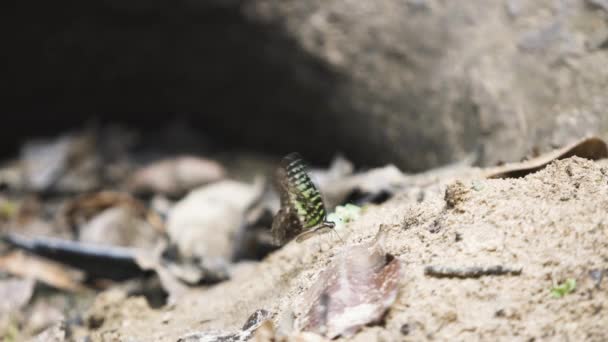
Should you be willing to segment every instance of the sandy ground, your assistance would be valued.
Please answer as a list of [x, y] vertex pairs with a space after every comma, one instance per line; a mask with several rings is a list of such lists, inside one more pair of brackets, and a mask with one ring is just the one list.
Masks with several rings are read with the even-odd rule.
[[[519, 341], [549, 340], [564, 341], [608, 341], [608, 161], [593, 162], [575, 157], [553, 163], [543, 170], [520, 179], [488, 180], [472, 176], [475, 172], [461, 172], [461, 182], [453, 182], [454, 175], [441, 176], [425, 189], [412, 188], [381, 205], [367, 208], [358, 220], [349, 224], [342, 234], [344, 244], [329, 235], [309, 240], [301, 244], [292, 242], [257, 264], [241, 265], [236, 278], [212, 287], [194, 290], [172, 306], [157, 310], [150, 309], [143, 298], [126, 298], [116, 291], [101, 294], [89, 314], [91, 340], [150, 341], [174, 341], [190, 332], [209, 330], [237, 331], [256, 309], [265, 309], [275, 314], [274, 321], [279, 330], [290, 331], [291, 316], [301, 310], [302, 295], [340, 249], [372, 239], [382, 224], [388, 231], [385, 248], [401, 260], [403, 269], [398, 297], [381, 325], [366, 327], [352, 338], [356, 341], [447, 340], [451, 341], [500, 340]], [[424, 275], [424, 268], [429, 265], [459, 267], [499, 265], [523, 269], [521, 275], [489, 276], [476, 279], [435, 278]], [[569, 278], [577, 279], [576, 291], [559, 298], [551, 296], [551, 288]], [[603, 281], [598, 278], [604, 269]]]

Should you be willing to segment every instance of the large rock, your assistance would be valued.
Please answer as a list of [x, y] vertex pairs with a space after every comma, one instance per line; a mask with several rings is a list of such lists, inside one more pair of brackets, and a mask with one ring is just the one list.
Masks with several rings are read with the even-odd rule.
[[247, 13], [255, 19], [278, 25], [306, 51], [342, 77], [332, 88], [330, 108], [334, 116], [325, 123], [335, 131], [337, 145], [359, 158], [376, 161], [394, 159], [400, 166], [416, 170], [453, 160], [477, 149], [480, 164], [491, 164], [501, 160], [518, 159], [536, 149], [542, 150], [590, 133], [604, 133], [608, 120], [604, 112], [608, 104], [607, 68], [608, 56], [604, 51], [608, 42], [607, 8], [597, 1], [586, 2], [577, 0], [439, 1], [426, 0], [410, 1], [381, 0], [372, 4], [362, 1], [297, 1], [261, 0], [246, 2]]
[[71, 121], [81, 122], [80, 113], [103, 113], [110, 118], [123, 118], [122, 113], [129, 113], [128, 120], [141, 120], [155, 127], [161, 122], [148, 119], [151, 114], [191, 113], [207, 131], [229, 142], [279, 153], [296, 150], [316, 161], [327, 159], [338, 149], [360, 164], [394, 162], [407, 170], [419, 170], [458, 159], [474, 151], [480, 165], [519, 159], [528, 153], [564, 143], [588, 133], [604, 133], [608, 127], [608, 117], [602, 113], [607, 106], [608, 24], [606, 3], [598, 0], [516, 0], [494, 1], [382, 0], [374, 1], [280, 0], [151, 2], [98, 0], [92, 3], [38, 3], [16, 9], [9, 23], [18, 34], [6, 43], [11, 69], [5, 79], [13, 81], [2, 90], [8, 100], [1, 106], [25, 113], [76, 113]]

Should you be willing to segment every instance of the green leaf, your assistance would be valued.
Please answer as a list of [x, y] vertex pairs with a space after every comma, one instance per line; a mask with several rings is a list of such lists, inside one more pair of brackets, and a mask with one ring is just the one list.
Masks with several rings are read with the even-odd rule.
[[351, 204], [347, 204], [343, 206], [337, 206], [334, 212], [329, 214], [327, 217], [327, 221], [333, 222], [337, 227], [341, 227], [345, 223], [351, 222], [359, 218], [361, 210], [361, 208], [355, 205]]
[[555, 286], [551, 289], [551, 293], [554, 298], [561, 298], [568, 294], [572, 293], [575, 290], [576, 286], [576, 279], [570, 278], [569, 277], [566, 281], [559, 285]]

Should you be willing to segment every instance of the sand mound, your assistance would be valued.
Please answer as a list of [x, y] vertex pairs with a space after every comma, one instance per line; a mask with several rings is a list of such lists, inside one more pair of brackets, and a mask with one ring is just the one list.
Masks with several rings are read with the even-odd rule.
[[[233, 280], [208, 288], [195, 290], [173, 306], [157, 310], [149, 309], [142, 298], [127, 299], [113, 292], [100, 295], [91, 313], [98, 327], [93, 330], [92, 339], [147, 340], [173, 341], [192, 331], [238, 329], [257, 308], [276, 313], [274, 320], [279, 329], [288, 330], [294, 309], [301, 304], [301, 296], [340, 249], [371, 239], [382, 224], [388, 232], [385, 248], [401, 260], [404, 271], [397, 300], [388, 313], [382, 326], [367, 326], [353, 338], [360, 341], [381, 340], [534, 340], [608, 340], [608, 278], [608, 267], [608, 163], [587, 161], [576, 157], [552, 163], [543, 170], [520, 179], [491, 180], [467, 177], [440, 187], [441, 191], [428, 191], [421, 202], [410, 200], [410, 196], [397, 196], [383, 205], [367, 208], [359, 219], [349, 225], [344, 245], [328, 236], [312, 239], [302, 244], [291, 243], [254, 265], [242, 265]], [[437, 278], [424, 275], [424, 268], [429, 265], [459, 268], [500, 266], [521, 269], [521, 275], [487, 276], [475, 279]], [[576, 290], [559, 298], [552, 296], [550, 289], [568, 279], [576, 279]], [[319, 251], [320, 240], [325, 249]]]

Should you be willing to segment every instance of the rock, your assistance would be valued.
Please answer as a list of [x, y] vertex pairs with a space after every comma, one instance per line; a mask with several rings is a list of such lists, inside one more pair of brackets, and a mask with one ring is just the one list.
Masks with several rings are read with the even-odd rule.
[[[355, 160], [390, 161], [407, 170], [419, 170], [458, 159], [482, 145], [478, 163], [484, 165], [517, 160], [535, 148], [548, 149], [553, 145], [562, 145], [587, 134], [600, 133], [608, 121], [602, 110], [607, 106], [605, 74], [596, 72], [608, 61], [608, 55], [587, 52], [584, 43], [596, 32], [608, 26], [603, 12], [591, 9], [581, 1], [565, 1], [556, 6], [554, 1], [509, 1], [512, 17], [505, 16], [505, 3], [480, 0], [466, 3], [425, 1], [423, 6], [400, 1], [384, 0], [372, 6], [359, 2], [294, 1], [260, 0], [245, 3], [247, 13], [254, 20], [278, 27], [309, 55], [313, 56], [329, 69], [328, 75], [308, 75], [331, 79], [332, 72], [347, 76], [331, 86], [332, 106], [324, 116], [338, 129], [334, 137], [342, 150]], [[347, 136], [357, 136], [358, 144], [349, 139], [339, 142]]]
[[226, 172], [220, 164], [211, 160], [189, 156], [176, 157], [176, 158], [161, 160], [144, 167], [135, 172], [131, 179], [131, 190], [137, 193], [150, 193], [168, 195], [179, 195], [195, 188], [224, 178]]
[[245, 210], [258, 194], [260, 190], [256, 186], [230, 180], [226, 180], [197, 189], [193, 191], [175, 205], [169, 212], [167, 224], [167, 230], [170, 240], [177, 245], [181, 255], [188, 257], [197, 257], [201, 258], [212, 257], [229, 258], [232, 252], [231, 245], [235, 233], [243, 221]]

